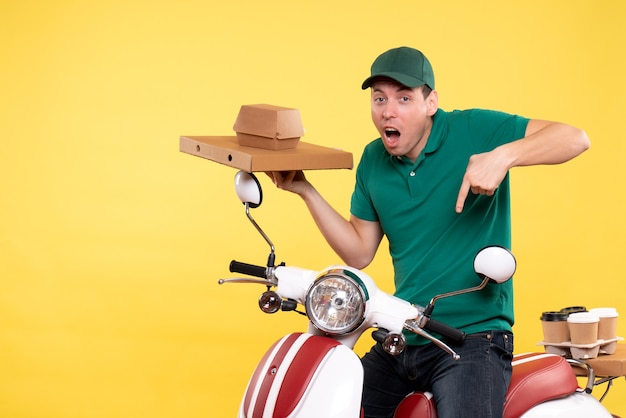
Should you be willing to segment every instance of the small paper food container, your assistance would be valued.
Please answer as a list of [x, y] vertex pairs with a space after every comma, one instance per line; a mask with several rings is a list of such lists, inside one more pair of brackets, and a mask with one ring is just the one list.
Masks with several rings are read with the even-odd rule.
[[299, 141], [300, 137], [304, 135], [304, 131], [299, 110], [291, 108], [277, 106], [266, 104], [257, 104], [253, 105], [242, 105], [233, 128], [236, 134], [239, 145], [274, 150], [280, 150], [284, 149], [295, 148]]

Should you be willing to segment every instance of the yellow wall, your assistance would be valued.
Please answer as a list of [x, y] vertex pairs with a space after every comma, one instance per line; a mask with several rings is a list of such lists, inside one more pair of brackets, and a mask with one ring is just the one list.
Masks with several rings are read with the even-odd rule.
[[[218, 287], [216, 279], [228, 276], [228, 262], [233, 258], [262, 264], [268, 250], [247, 222], [232, 189], [233, 169], [178, 152], [179, 135], [230, 135], [240, 104], [265, 103], [300, 108], [306, 130], [305, 141], [352, 150], [357, 162], [363, 145], [376, 135], [369, 117], [369, 93], [359, 90], [374, 57], [387, 48], [406, 44], [423, 49], [434, 64], [442, 108], [484, 107], [566, 122], [585, 128], [593, 142], [590, 152], [566, 166], [513, 169], [514, 249], [520, 264], [516, 278], [517, 352], [533, 350], [540, 339], [539, 312], [571, 305], [614, 306], [626, 316], [623, 288], [624, 237], [626, 233], [623, 158], [626, 152], [623, 118], [626, 102], [623, 24], [626, 14], [623, 0], [585, 2], [529, 0], [524, 2], [412, 1], [144, 1], [1, 0], [0, 5], [0, 393], [0, 416], [14, 418], [209, 417], [234, 416], [248, 375], [269, 342], [305, 323], [295, 315], [263, 316], [255, 306], [260, 287]], [[265, 204], [254, 215], [275, 242], [280, 262], [320, 269], [338, 261], [320, 237], [299, 199], [276, 190], [264, 176]], [[353, 171], [309, 172], [309, 177], [341, 212], [347, 214]], [[391, 289], [389, 260], [383, 247], [377, 260], [366, 270], [385, 288]], [[626, 384], [620, 379], [606, 401], [615, 414], [626, 415]], [[626, 320], [620, 320], [618, 334], [626, 336]]]

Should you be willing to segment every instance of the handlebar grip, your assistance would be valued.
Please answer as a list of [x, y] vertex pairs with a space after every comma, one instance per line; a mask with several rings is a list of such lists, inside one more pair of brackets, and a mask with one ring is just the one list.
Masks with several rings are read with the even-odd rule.
[[429, 318], [427, 323], [423, 328], [433, 332], [437, 333], [455, 343], [461, 343], [465, 340], [466, 333], [436, 320]]
[[245, 274], [246, 275], [264, 278], [266, 277], [266, 267], [249, 264], [241, 262], [234, 260], [232, 260], [229, 267], [230, 272]]

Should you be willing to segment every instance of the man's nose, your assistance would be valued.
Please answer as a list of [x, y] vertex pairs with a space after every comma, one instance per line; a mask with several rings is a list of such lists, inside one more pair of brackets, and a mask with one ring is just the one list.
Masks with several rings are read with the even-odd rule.
[[383, 110], [382, 116], [386, 119], [390, 118], [395, 117], [396, 113], [396, 109], [394, 104], [391, 103], [393, 102], [387, 102]]

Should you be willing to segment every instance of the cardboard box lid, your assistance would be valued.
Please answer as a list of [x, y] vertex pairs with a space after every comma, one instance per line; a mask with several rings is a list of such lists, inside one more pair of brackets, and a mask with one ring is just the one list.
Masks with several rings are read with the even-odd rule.
[[297, 147], [283, 150], [272, 150], [238, 145], [236, 136], [180, 136], [180, 151], [249, 172], [280, 171], [324, 169], [353, 169], [353, 158], [351, 153], [337, 149], [320, 146], [301, 141]]
[[284, 107], [266, 104], [258, 104], [254, 105], [242, 105], [233, 127], [234, 131], [242, 133], [276, 139], [298, 138], [304, 136], [304, 131], [299, 110], [291, 108]]

